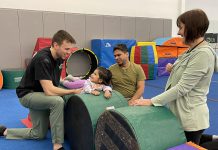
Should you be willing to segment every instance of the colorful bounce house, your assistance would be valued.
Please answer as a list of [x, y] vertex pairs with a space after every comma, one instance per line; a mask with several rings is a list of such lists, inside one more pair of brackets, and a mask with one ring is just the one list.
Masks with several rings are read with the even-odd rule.
[[165, 68], [168, 63], [174, 63], [178, 57], [180, 55], [185, 52], [188, 48], [188, 46], [183, 44], [182, 39], [183, 38], [177, 37], [172, 38], [168, 37], [169, 38], [159, 38], [154, 41], [155, 43], [156, 41], [156, 46], [158, 58], [158, 76], [164, 76], [169, 75]]

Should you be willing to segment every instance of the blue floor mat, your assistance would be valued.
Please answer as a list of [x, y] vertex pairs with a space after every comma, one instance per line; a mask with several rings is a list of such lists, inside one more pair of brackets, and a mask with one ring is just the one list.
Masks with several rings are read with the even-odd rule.
[[[10, 128], [24, 128], [25, 126], [21, 123], [21, 119], [26, 118], [29, 110], [20, 105], [19, 100], [16, 95], [15, 90], [1, 90], [0, 93], [0, 124], [2, 124]], [[0, 149], [3, 150], [13, 150], [17, 149], [28, 150], [32, 149], [33, 150], [52, 150], [52, 145], [50, 131], [49, 131], [46, 138], [43, 140], [37, 141], [39, 140], [6, 140], [5, 138], [1, 137], [0, 138]], [[66, 140], [64, 145], [66, 150], [70, 150], [69, 145]]]

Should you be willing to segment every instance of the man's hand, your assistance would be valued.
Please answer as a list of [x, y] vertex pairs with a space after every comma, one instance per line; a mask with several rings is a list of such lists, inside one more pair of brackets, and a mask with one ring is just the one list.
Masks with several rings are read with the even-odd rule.
[[104, 93], [104, 97], [107, 99], [111, 98], [112, 95], [110, 91], [108, 90], [107, 89]]
[[132, 106], [152, 106], [153, 105], [150, 99], [136, 99], [138, 100], [129, 101], [129, 105]]
[[40, 80], [40, 83], [46, 96], [61, 96], [71, 94], [77, 94], [81, 93], [81, 90], [83, 89], [64, 89], [54, 86], [51, 80]]
[[100, 95], [100, 92], [96, 90], [94, 90], [90, 93], [96, 96]]
[[128, 103], [129, 106], [132, 106], [134, 102], [134, 100], [129, 100]]
[[166, 66], [166, 71], [168, 71], [170, 73], [172, 71], [173, 65], [174, 64], [168, 63]]
[[83, 89], [81, 88], [79, 89], [74, 89], [72, 90], [72, 94], [80, 94]]

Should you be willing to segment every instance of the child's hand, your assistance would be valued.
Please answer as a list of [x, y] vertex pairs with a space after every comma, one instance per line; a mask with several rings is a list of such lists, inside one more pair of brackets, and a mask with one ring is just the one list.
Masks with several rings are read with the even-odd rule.
[[94, 90], [90, 93], [96, 96], [100, 95], [100, 92], [96, 90]]
[[107, 99], [111, 98], [112, 95], [110, 91], [107, 90], [106, 92], [105, 90], [104, 97]]

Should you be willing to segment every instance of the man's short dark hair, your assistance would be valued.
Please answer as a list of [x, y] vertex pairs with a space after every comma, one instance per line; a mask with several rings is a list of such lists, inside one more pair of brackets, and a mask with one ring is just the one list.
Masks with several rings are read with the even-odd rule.
[[118, 44], [114, 47], [113, 52], [117, 50], [119, 50], [125, 53], [128, 52], [128, 48], [127, 48], [126, 44]]
[[53, 45], [55, 42], [59, 45], [61, 45], [63, 42], [64, 41], [74, 44], [76, 44], [76, 41], [75, 40], [69, 33], [64, 30], [60, 30], [56, 33], [55, 33], [52, 39], [52, 46], [55, 46]]
[[177, 19], [177, 26], [180, 27], [180, 23], [183, 23], [185, 26], [184, 36], [185, 36], [186, 43], [188, 43], [192, 42], [196, 39], [200, 37], [204, 37], [205, 34], [207, 30], [209, 25], [209, 21], [207, 16], [203, 10], [199, 9], [195, 9], [186, 12], [180, 15]]

